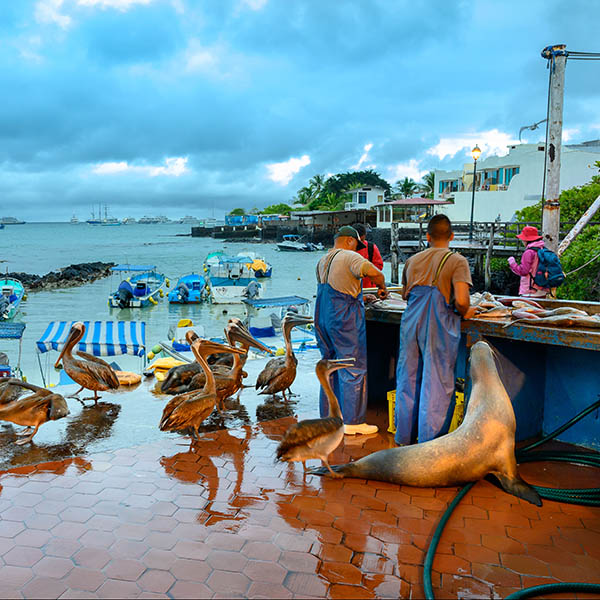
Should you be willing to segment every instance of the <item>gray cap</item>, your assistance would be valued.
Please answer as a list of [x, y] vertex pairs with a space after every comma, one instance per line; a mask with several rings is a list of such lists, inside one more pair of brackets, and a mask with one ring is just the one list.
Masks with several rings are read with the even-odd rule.
[[357, 240], [357, 250], [360, 250], [366, 247], [366, 246], [360, 239], [358, 232], [351, 226], [342, 226], [335, 235], [335, 240], [339, 237], [351, 237]]

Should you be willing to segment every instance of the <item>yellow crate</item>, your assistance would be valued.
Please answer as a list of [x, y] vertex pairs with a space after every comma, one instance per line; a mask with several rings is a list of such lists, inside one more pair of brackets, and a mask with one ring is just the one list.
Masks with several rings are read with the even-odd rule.
[[[455, 391], [455, 407], [451, 423], [449, 428], [449, 432], [454, 431], [462, 423], [464, 416], [464, 392]], [[389, 425], [387, 431], [393, 434], [396, 432], [395, 423], [395, 412], [396, 390], [387, 391]]]

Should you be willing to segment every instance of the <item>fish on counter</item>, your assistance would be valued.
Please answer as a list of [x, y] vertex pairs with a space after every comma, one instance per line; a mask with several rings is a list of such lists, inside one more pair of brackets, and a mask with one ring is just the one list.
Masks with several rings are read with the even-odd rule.
[[407, 306], [407, 301], [403, 299], [401, 295], [394, 292], [390, 292], [387, 298], [383, 300], [378, 298], [375, 294], [364, 294], [364, 300], [365, 304], [376, 309], [397, 312], [403, 312]]

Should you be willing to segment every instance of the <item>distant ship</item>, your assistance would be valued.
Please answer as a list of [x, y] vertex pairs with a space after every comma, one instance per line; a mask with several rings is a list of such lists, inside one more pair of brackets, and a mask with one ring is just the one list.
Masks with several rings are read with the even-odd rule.
[[102, 207], [103, 206], [99, 205], [98, 214], [97, 218], [92, 208], [91, 218], [86, 221], [87, 223], [92, 225], [113, 226], [120, 226], [121, 222], [117, 218], [108, 216], [108, 208], [106, 204], [104, 206], [104, 218], [102, 218]]
[[133, 217], [126, 217], [122, 222], [123, 225], [133, 224], [137, 222], [135, 218]]
[[185, 216], [178, 221], [179, 225], [180, 224], [199, 225], [201, 221], [197, 218], [192, 216], [187, 215], [189, 216]]
[[138, 220], [138, 223], [143, 224], [156, 224], [168, 223], [172, 222], [165, 216], [144, 216]]
[[76, 215], [74, 213], [72, 217], [70, 220], [70, 224], [79, 224], [80, 222]]
[[101, 223], [101, 208], [99, 205], [99, 210], [97, 218], [94, 212], [94, 208], [92, 206], [91, 217], [85, 221], [87, 222], [85, 223], [92, 225], [100, 225]]
[[0, 223], [4, 225], [16, 225], [25, 224], [25, 221], [17, 219], [18, 218], [7, 216], [9, 217], [4, 217], [0, 218]]

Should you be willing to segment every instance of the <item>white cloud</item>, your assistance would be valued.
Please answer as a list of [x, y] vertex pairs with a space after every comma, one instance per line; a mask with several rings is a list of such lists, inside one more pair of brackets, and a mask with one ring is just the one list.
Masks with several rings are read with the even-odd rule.
[[460, 134], [455, 137], [451, 137], [441, 138], [437, 144], [427, 150], [427, 154], [436, 156], [441, 160], [447, 157], [452, 157], [465, 148], [465, 155], [471, 158], [471, 149], [477, 144], [484, 154], [503, 156], [508, 153], [507, 146], [518, 143], [518, 139], [507, 133], [499, 131], [497, 128], [491, 130], [464, 134]]
[[150, 4], [154, 0], [78, 0], [77, 4], [84, 6], [98, 6], [103, 9], [110, 8], [116, 9], [125, 12], [132, 6], [137, 4], [144, 5]]
[[296, 174], [304, 167], [310, 164], [310, 158], [308, 155], [304, 155], [299, 158], [292, 158], [284, 162], [267, 164], [266, 167], [268, 171], [267, 177], [273, 181], [283, 186], [287, 185], [293, 177]]
[[184, 52], [183, 57], [180, 59], [184, 67], [188, 71], [200, 71], [213, 70], [216, 66], [218, 61], [216, 52], [208, 49], [200, 44], [198, 39], [191, 39], [187, 47]]
[[359, 160], [356, 164], [350, 167], [350, 168], [355, 170], [359, 170], [363, 165], [365, 169], [371, 169], [375, 168], [375, 165], [365, 165], [363, 164], [367, 161], [369, 154], [370, 150], [372, 149], [373, 145], [372, 143], [367, 143], [363, 149], [364, 151]]
[[249, 8], [255, 11], [261, 10], [267, 4], [268, 0], [240, 0], [240, 6]]
[[387, 178], [394, 182], [405, 178], [406, 177], [410, 178], [417, 182], [419, 182], [428, 171], [427, 169], [420, 169], [420, 161], [415, 159], [411, 159], [407, 162], [392, 165], [387, 168], [390, 176]]
[[70, 16], [59, 13], [65, 0], [39, 0], [35, 7], [34, 15], [37, 22], [47, 24], [55, 24], [63, 29], [67, 29], [70, 25], [72, 20]]
[[129, 165], [126, 161], [101, 163], [92, 169], [92, 172], [99, 175], [112, 175], [126, 173], [133, 173], [145, 175], [151, 177], [162, 176], [173, 176], [177, 177], [189, 171], [187, 167], [188, 157], [174, 157], [165, 159], [165, 166], [137, 166]]
[[570, 141], [581, 133], [579, 128], [563, 128], [562, 133], [562, 142], [566, 143]]

